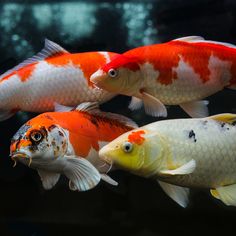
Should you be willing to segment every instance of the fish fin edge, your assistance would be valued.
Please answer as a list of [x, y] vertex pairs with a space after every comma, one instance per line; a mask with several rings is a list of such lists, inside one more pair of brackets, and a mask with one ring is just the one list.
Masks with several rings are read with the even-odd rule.
[[54, 187], [58, 181], [60, 177], [60, 174], [47, 171], [46, 170], [38, 169], [37, 171], [39, 175], [42, 182], [42, 186], [43, 184], [44, 189], [48, 190]]
[[211, 189], [210, 191], [212, 196], [220, 200], [225, 204], [228, 206], [236, 206], [236, 184], [232, 184], [234, 185], [231, 185], [219, 187], [215, 189]]
[[181, 207], [186, 208], [189, 202], [189, 188], [185, 188], [185, 187], [178, 186], [157, 180], [159, 184], [165, 193], [173, 200], [181, 206]]
[[164, 170], [160, 171], [160, 174], [165, 175], [184, 175], [193, 173], [196, 167], [196, 161], [192, 159], [193, 160], [191, 160], [185, 164], [176, 169], [170, 170]]

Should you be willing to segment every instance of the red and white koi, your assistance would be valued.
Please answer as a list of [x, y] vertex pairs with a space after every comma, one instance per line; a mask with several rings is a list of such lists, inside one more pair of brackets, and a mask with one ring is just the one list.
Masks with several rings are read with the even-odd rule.
[[10, 149], [11, 157], [15, 162], [19, 161], [38, 171], [45, 189], [51, 189], [57, 182], [62, 173], [69, 179], [69, 186], [71, 190], [85, 191], [95, 187], [99, 182], [101, 178], [111, 184], [116, 185], [117, 183], [105, 174], [112, 168], [103, 161], [99, 160], [98, 156], [98, 152], [100, 148], [122, 134], [138, 126], [129, 119], [121, 115], [102, 112], [98, 110], [97, 103], [82, 103], [75, 110], [62, 112], [50, 112], [44, 113], [30, 120], [19, 129], [12, 139]]
[[167, 116], [167, 111], [164, 105], [180, 105], [191, 117], [204, 117], [208, 115], [207, 101], [200, 100], [221, 90], [225, 87], [236, 89], [236, 46], [231, 44], [204, 40], [202, 37], [194, 36], [187, 37], [176, 39], [166, 43], [139, 47], [128, 51], [121, 55], [116, 56], [112, 61], [103, 66], [91, 76], [90, 80], [97, 86], [110, 92], [118, 93], [128, 95], [133, 97], [129, 107], [134, 110], [140, 107], [143, 102], [146, 113], [155, 116]]
[[15, 112], [20, 110], [25, 111], [38, 112], [53, 111], [55, 102], [61, 104], [68, 106], [75, 106], [84, 102], [97, 102], [102, 103], [112, 98], [115, 95], [103, 90], [94, 89], [89, 79], [92, 74], [104, 64], [110, 62], [111, 58], [117, 54], [110, 52], [100, 52], [70, 53], [52, 41], [45, 40], [45, 46], [43, 50], [31, 58], [26, 60], [17, 66], [0, 76], [0, 120], [4, 120], [12, 116]]

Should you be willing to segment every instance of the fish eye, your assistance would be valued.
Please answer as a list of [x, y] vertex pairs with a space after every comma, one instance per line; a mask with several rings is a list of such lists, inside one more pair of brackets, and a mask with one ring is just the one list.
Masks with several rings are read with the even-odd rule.
[[117, 76], [118, 75], [118, 71], [114, 69], [110, 69], [108, 72], [109, 76], [113, 78]]
[[30, 136], [33, 141], [37, 142], [41, 141], [41, 140], [43, 137], [42, 133], [39, 131], [33, 131], [30, 135]]
[[129, 142], [124, 142], [122, 147], [124, 152], [129, 153], [133, 150], [133, 144]]

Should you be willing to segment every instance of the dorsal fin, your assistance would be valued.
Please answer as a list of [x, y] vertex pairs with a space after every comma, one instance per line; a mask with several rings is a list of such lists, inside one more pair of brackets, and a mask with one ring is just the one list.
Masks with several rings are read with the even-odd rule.
[[226, 113], [222, 114], [221, 114], [208, 117], [208, 118], [218, 121], [223, 122], [234, 125], [235, 123], [236, 125], [236, 114]]
[[133, 128], [137, 128], [138, 126], [135, 122], [128, 118], [122, 115], [112, 113], [108, 112], [104, 112], [99, 109], [99, 104], [96, 102], [86, 102], [82, 103], [75, 108], [58, 104], [59, 103], [54, 103], [54, 110], [57, 112], [66, 112], [75, 110], [80, 111], [87, 112], [93, 115], [97, 116], [101, 118], [106, 118], [112, 120], [114, 120], [127, 126], [129, 126]]
[[173, 41], [179, 41], [190, 42], [201, 41], [205, 40], [203, 37], [199, 36], [185, 36], [187, 37], [183, 37], [172, 40]]
[[116, 121], [123, 124], [127, 126], [129, 126], [133, 128], [137, 128], [138, 126], [135, 122], [128, 118], [122, 115], [118, 114], [116, 114], [108, 112], [104, 112], [99, 109], [99, 104], [96, 102], [86, 102], [84, 103], [83, 103], [78, 106], [77, 106], [75, 110], [81, 111], [85, 111], [88, 112], [93, 115], [97, 116], [101, 118], [105, 118]]
[[236, 46], [230, 43], [221, 42], [209, 40], [205, 40], [203, 37], [199, 36], [185, 36], [187, 37], [183, 37], [172, 40], [173, 41], [180, 41], [192, 43], [202, 43], [211, 44], [220, 45], [230, 48], [234, 48], [235, 50]]
[[32, 57], [27, 59], [13, 68], [4, 73], [0, 76], [0, 80], [11, 73], [20, 69], [28, 65], [38, 62], [54, 55], [61, 55], [70, 53], [57, 44], [47, 39], [45, 39], [45, 44], [43, 49], [35, 55]]

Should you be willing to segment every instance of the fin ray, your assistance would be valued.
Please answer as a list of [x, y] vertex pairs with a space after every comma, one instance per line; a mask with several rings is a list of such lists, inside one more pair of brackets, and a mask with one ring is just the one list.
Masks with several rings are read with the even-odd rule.
[[207, 117], [209, 114], [207, 106], [209, 103], [208, 101], [204, 100], [200, 101], [194, 101], [186, 103], [180, 104], [180, 107], [190, 116], [196, 118], [200, 118]]
[[41, 169], [39, 169], [37, 170], [42, 182], [43, 188], [44, 186], [44, 189], [48, 190], [55, 186], [58, 181], [60, 177], [60, 174], [46, 171]]
[[189, 200], [189, 189], [184, 187], [177, 186], [172, 184], [166, 183], [158, 180], [158, 182], [165, 193], [173, 200], [181, 206], [185, 208], [188, 204]]
[[159, 100], [155, 97], [145, 92], [142, 92], [141, 95], [143, 100], [145, 112], [150, 115], [156, 117], [166, 117], [167, 115], [167, 110], [164, 104]]
[[59, 55], [60, 54], [68, 54], [69, 52], [67, 51], [59, 45], [47, 39], [45, 39], [45, 44], [43, 49], [35, 55], [32, 57], [25, 60], [21, 63], [9, 70], [4, 73], [0, 76], [0, 80], [14, 72], [28, 65], [39, 62], [40, 61], [55, 54]]
[[225, 186], [219, 187], [217, 188], [212, 190], [212, 188], [210, 191], [213, 197], [219, 199], [227, 205], [230, 206], [236, 206], [236, 184], [234, 184], [232, 185]]
[[195, 160], [191, 159], [193, 160], [191, 160], [185, 164], [178, 168], [173, 170], [166, 170], [160, 171], [160, 174], [167, 175], [184, 175], [193, 173], [193, 171], [194, 171], [196, 167], [196, 163]]
[[70, 181], [69, 182], [69, 186], [71, 190], [76, 191], [86, 191], [91, 189], [95, 187], [100, 181], [101, 177], [98, 171], [89, 161], [84, 158], [82, 158], [74, 156], [70, 156], [70, 157], [66, 156], [67, 164], [67, 165], [64, 170], [64, 173]]

